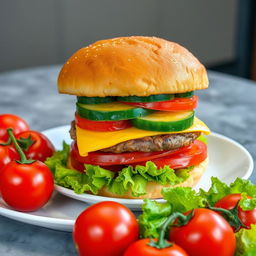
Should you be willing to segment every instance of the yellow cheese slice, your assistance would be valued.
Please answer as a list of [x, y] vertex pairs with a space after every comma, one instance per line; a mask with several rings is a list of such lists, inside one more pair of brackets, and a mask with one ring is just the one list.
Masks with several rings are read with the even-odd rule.
[[142, 138], [142, 137], [158, 135], [165, 134], [182, 133], [195, 132], [199, 131], [207, 135], [211, 132], [209, 129], [202, 121], [195, 117], [193, 125], [189, 128], [185, 130], [178, 132], [160, 132], [143, 130], [133, 127], [122, 130], [111, 132], [99, 132], [82, 129], [76, 126], [76, 132], [78, 149], [81, 156], [86, 156], [90, 152], [103, 149], [109, 147], [113, 146], [119, 143], [133, 139]]

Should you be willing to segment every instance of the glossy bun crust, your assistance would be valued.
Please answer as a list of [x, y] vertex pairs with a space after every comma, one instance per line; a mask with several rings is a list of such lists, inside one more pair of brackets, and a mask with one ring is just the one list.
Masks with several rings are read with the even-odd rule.
[[[174, 186], [170, 185], [162, 185], [155, 182], [148, 182], [146, 188], [147, 194], [139, 197], [133, 197], [130, 191], [123, 195], [118, 195], [108, 191], [107, 187], [103, 187], [99, 192], [97, 195], [101, 196], [118, 198], [133, 199], [140, 199], [149, 198], [153, 199], [162, 198], [161, 192], [162, 188], [167, 187], [192, 187], [197, 184], [200, 180], [200, 179], [206, 170], [208, 165], [208, 158], [205, 159], [205, 160], [198, 165], [193, 168], [188, 179], [182, 183], [178, 184]], [[70, 161], [68, 161], [68, 168], [74, 169], [71, 165]]]
[[208, 81], [206, 69], [188, 50], [176, 43], [155, 37], [131, 36], [133, 37], [123, 37], [99, 41], [79, 50], [65, 63], [60, 72], [58, 79], [58, 88], [60, 93], [72, 94], [72, 95], [93, 97], [118, 96], [129, 96], [133, 95], [140, 96], [147, 96], [155, 94], [166, 94], [179, 93], [208, 88]]

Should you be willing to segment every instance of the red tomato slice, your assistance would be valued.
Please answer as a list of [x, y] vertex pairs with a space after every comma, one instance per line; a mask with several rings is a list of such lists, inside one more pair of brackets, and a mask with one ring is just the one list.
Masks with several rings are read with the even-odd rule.
[[[159, 168], [163, 167], [167, 165], [174, 169], [186, 168], [187, 167], [197, 165], [199, 164], [207, 158], [207, 145], [200, 141], [196, 140], [191, 146], [191, 148], [183, 152], [179, 152], [171, 155], [150, 160], [151, 161], [155, 163], [158, 168]], [[145, 165], [146, 161], [142, 162], [137, 162], [136, 165]]]
[[165, 111], [174, 111], [191, 110], [195, 109], [197, 106], [198, 100], [198, 96], [194, 96], [190, 98], [175, 98], [171, 100], [167, 101], [157, 102], [139, 103], [131, 102], [122, 102], [122, 103], [135, 106], [142, 107], [142, 108], [158, 110]]
[[115, 131], [124, 129], [128, 128], [132, 126], [130, 122], [128, 120], [112, 121], [94, 121], [86, 119], [81, 117], [76, 113], [75, 115], [75, 119], [76, 125], [83, 129], [91, 130], [96, 131]]
[[125, 165], [140, 162], [147, 161], [161, 157], [168, 156], [170, 155], [184, 152], [184, 153], [192, 147], [192, 145], [191, 145], [177, 149], [168, 151], [152, 152], [140, 152], [122, 153], [118, 154], [114, 153], [108, 153], [97, 151], [88, 153], [88, 156], [84, 157], [80, 156], [78, 150], [76, 143], [72, 143], [71, 146], [71, 156], [77, 160], [79, 162], [89, 164], [104, 166], [121, 165]]
[[[80, 171], [80, 172], [84, 172], [85, 168], [84, 163], [79, 162], [75, 157], [74, 155], [74, 151], [71, 151], [70, 155], [70, 159], [71, 165], [74, 169]], [[121, 169], [125, 168], [125, 165], [113, 165], [109, 166], [101, 166], [101, 167], [111, 171], [113, 172], [117, 172], [123, 170]]]

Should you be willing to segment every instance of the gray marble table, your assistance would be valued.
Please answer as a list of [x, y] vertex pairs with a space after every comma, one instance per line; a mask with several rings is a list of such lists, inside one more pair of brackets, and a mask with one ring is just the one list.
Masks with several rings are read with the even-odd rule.
[[[60, 66], [51, 66], [7, 72], [0, 74], [0, 113], [14, 113], [22, 117], [28, 121], [32, 129], [41, 130], [57, 126], [68, 124], [73, 117], [75, 109], [75, 97], [67, 95], [58, 95], [56, 88], [56, 81]], [[200, 97], [199, 106], [197, 110], [197, 115], [208, 124], [211, 130], [222, 134], [232, 138], [246, 147], [252, 155], [255, 163], [256, 159], [256, 83], [251, 81], [231, 76], [209, 71], [210, 85], [209, 89], [197, 93]], [[4, 217], [0, 217], [0, 255], [17, 256], [27, 256], [31, 255], [36, 256], [50, 255], [57, 256], [76, 255], [72, 241], [72, 237], [70, 233], [55, 231], [26, 224], [21, 223]], [[256, 173], [252, 173], [251, 180], [256, 182]]]

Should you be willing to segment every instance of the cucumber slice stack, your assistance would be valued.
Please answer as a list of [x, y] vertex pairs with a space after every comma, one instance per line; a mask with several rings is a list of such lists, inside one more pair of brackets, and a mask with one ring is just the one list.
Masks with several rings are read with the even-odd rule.
[[149, 114], [153, 112], [152, 110], [131, 106], [117, 102], [110, 102], [112, 103], [92, 104], [84, 104], [78, 103], [76, 104], [77, 108], [76, 109], [79, 116], [86, 118], [90, 120], [103, 121], [124, 120], [131, 119], [144, 116]]
[[133, 126], [134, 126], [140, 129], [153, 131], [172, 132], [176, 132], [184, 130], [188, 128], [193, 124], [194, 118], [194, 111], [184, 111], [174, 112], [158, 111], [144, 117], [140, 117], [133, 120], [132, 119]]
[[[194, 118], [194, 111], [176, 111], [178, 112], [170, 111], [158, 111], [125, 104], [123, 104], [126, 102], [140, 102], [144, 103], [151, 102], [158, 102], [171, 100], [175, 98], [185, 98], [191, 97], [195, 94], [192, 90], [191, 92], [176, 94], [168, 94], [152, 95], [144, 97], [138, 96], [116, 97], [87, 97], [81, 96], [77, 97], [76, 109], [79, 116], [90, 120], [101, 121], [115, 121], [132, 119], [131, 121], [134, 126], [140, 129], [163, 132], [178, 132], [187, 129], [193, 124]], [[124, 101], [122, 103], [117, 101]]]

